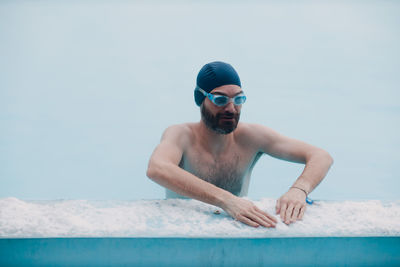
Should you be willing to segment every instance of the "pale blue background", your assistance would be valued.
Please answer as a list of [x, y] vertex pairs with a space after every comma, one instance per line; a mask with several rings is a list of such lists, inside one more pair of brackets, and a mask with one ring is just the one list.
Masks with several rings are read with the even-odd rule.
[[[0, 1], [0, 197], [11, 196], [26, 199], [57, 199], [61, 198], [116, 199], [164, 198], [164, 190], [145, 176], [147, 162], [163, 131], [168, 125], [199, 120], [199, 111], [192, 100], [197, 71], [207, 62], [219, 60], [231, 63], [240, 75], [248, 100], [242, 111], [242, 121], [262, 123], [286, 135], [327, 149], [336, 161], [325, 180], [310, 196], [318, 199], [398, 199], [400, 184], [398, 170], [399, 161], [400, 111], [399, 94], [400, 1], [252, 1], [244, 3], [237, 1], [175, 1], [166, 3], [157, 1]], [[248, 196], [255, 199], [263, 197], [280, 197], [301, 173], [303, 165], [286, 162], [264, 156], [255, 167]]]

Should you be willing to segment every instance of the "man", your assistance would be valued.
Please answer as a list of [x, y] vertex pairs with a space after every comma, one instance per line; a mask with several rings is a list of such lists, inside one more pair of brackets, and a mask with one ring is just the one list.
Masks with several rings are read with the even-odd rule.
[[306, 197], [321, 181], [325, 176], [333, 162], [332, 157], [324, 150], [297, 140], [286, 137], [267, 127], [257, 124], [239, 123], [240, 112], [246, 98], [241, 88], [241, 83], [238, 75], [232, 66], [226, 63], [217, 61], [206, 64], [200, 71], [197, 77], [197, 85], [194, 92], [195, 100], [201, 111], [201, 120], [197, 123], [188, 123], [171, 126], [165, 130], [160, 143], [156, 148], [150, 159], [147, 172], [147, 176], [167, 189], [167, 197], [188, 197], [220, 207], [235, 219], [251, 226], [275, 227], [277, 221], [275, 217], [260, 209], [250, 201], [241, 197], [247, 194], [251, 173], [254, 166], [263, 153], [292, 162], [305, 163], [304, 171], [289, 189], [276, 202], [276, 214], [280, 214], [281, 219], [284, 223], [289, 224], [301, 219], [306, 209]]

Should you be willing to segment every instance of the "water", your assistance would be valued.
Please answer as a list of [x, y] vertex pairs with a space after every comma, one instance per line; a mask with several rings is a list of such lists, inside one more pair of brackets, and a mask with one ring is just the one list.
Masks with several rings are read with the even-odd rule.
[[[395, 1], [292, 1], [208, 2], [108, 1], [1, 1], [0, 9], [0, 197], [16, 197], [22, 199], [156, 199], [164, 197], [164, 189], [145, 178], [147, 162], [164, 129], [172, 124], [199, 120], [199, 111], [193, 100], [194, 79], [202, 65], [213, 60], [221, 60], [231, 63], [237, 70], [248, 98], [242, 112], [242, 120], [266, 125], [288, 136], [302, 140], [326, 149], [336, 161], [326, 178], [311, 196], [317, 199], [342, 200], [372, 199], [393, 200], [399, 198], [398, 162], [400, 113], [399, 92], [400, 3]], [[263, 156], [255, 167], [248, 195], [254, 199], [280, 197], [301, 173], [303, 166]]]

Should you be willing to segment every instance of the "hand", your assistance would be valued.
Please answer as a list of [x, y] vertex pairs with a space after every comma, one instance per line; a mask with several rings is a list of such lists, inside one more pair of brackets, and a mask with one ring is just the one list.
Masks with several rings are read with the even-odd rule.
[[302, 220], [303, 216], [306, 209], [306, 194], [302, 191], [296, 188], [292, 188], [277, 200], [276, 207], [276, 214], [280, 214], [281, 219], [285, 224], [289, 224], [293, 223], [297, 220]]
[[275, 227], [277, 222], [275, 217], [265, 212], [260, 209], [250, 201], [239, 197], [234, 196], [228, 200], [225, 204], [223, 208], [228, 214], [237, 220], [241, 222], [254, 227], [258, 227], [261, 225], [265, 227]]

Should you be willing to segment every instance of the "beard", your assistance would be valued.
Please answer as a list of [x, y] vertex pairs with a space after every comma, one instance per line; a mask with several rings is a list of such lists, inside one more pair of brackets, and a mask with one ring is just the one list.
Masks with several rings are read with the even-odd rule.
[[[228, 134], [234, 131], [236, 128], [240, 118], [240, 113], [232, 113], [230, 112], [218, 113], [214, 116], [206, 109], [204, 105], [202, 105], [201, 108], [201, 116], [203, 121], [207, 127], [208, 128], [213, 131], [219, 134]], [[232, 120], [222, 120], [224, 119], [234, 119]]]

